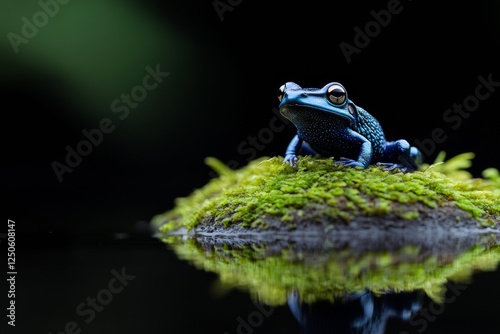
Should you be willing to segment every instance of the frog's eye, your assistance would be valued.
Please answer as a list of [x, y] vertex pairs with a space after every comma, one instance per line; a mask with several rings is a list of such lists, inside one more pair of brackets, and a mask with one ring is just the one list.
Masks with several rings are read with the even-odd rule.
[[285, 85], [282, 85], [278, 90], [277, 96], [280, 102], [281, 102], [286, 90], [286, 89]]
[[341, 85], [335, 84], [333, 84], [328, 88], [327, 93], [328, 99], [334, 104], [339, 105], [345, 102], [346, 98], [346, 93], [345, 89]]

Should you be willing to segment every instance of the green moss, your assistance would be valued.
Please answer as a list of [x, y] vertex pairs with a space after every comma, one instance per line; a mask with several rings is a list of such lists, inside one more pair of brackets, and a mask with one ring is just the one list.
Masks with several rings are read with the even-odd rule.
[[418, 211], [414, 210], [416, 211], [409, 211], [401, 214], [401, 217], [405, 219], [416, 219], [420, 216], [419, 215]]
[[324, 251], [311, 251], [295, 250], [292, 245], [275, 254], [270, 255], [266, 245], [253, 244], [231, 248], [227, 246], [203, 246], [194, 239], [183, 241], [166, 240], [181, 259], [189, 261], [199, 269], [217, 273], [224, 288], [238, 288], [249, 292], [256, 300], [269, 305], [281, 305], [286, 303], [288, 294], [293, 291], [298, 293], [304, 302], [310, 303], [320, 300], [334, 300], [350, 293], [357, 293], [368, 290], [376, 294], [391, 292], [408, 292], [422, 290], [436, 302], [441, 302], [444, 296], [445, 284], [450, 281], [468, 283], [475, 272], [495, 270], [500, 259], [500, 246], [477, 245], [465, 251], [455, 253], [451, 252], [440, 253], [425, 251], [416, 246], [407, 246], [395, 251], [380, 251], [362, 252], [348, 249]]
[[[474, 154], [466, 153], [444, 161], [444, 153], [439, 155], [436, 164], [423, 166], [420, 171], [409, 173], [385, 170], [379, 166], [371, 166], [366, 169], [337, 167], [332, 165], [332, 159], [322, 159], [310, 157], [300, 157], [298, 168], [293, 168], [283, 163], [283, 157], [261, 158], [238, 170], [232, 170], [214, 158], [207, 158], [205, 162], [220, 175], [188, 196], [176, 199], [174, 208], [153, 218], [153, 224], [164, 232], [172, 231], [184, 227], [191, 230], [204, 220], [225, 225], [240, 224], [243, 228], [266, 229], [269, 217], [278, 220], [291, 229], [295, 229], [297, 220], [314, 221], [324, 219], [348, 222], [357, 216], [378, 216], [393, 213], [405, 219], [417, 219], [420, 212], [410, 205], [419, 203], [429, 208], [438, 208], [451, 203], [475, 218], [481, 226], [494, 226], [500, 214], [500, 178], [497, 170], [489, 169], [484, 172], [485, 179], [473, 178], [463, 169], [469, 167]], [[394, 204], [410, 204], [404, 206]]]

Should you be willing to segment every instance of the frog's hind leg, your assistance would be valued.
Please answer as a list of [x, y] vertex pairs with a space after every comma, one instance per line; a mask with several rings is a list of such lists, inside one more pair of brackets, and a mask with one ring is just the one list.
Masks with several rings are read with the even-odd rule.
[[405, 139], [401, 139], [396, 141], [391, 142], [387, 142], [381, 162], [377, 164], [387, 166], [387, 169], [390, 170], [398, 168], [404, 171], [413, 171], [417, 170], [419, 166], [422, 162], [422, 156], [419, 150], [415, 147], [411, 147], [409, 143]]
[[421, 152], [415, 147], [411, 146], [410, 149], [410, 157], [415, 164], [417, 165], [416, 170], [423, 162], [423, 157]]

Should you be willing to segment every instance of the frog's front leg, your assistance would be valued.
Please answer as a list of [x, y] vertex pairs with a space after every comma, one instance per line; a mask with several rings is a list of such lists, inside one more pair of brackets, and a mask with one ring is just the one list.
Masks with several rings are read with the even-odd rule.
[[297, 167], [298, 157], [299, 153], [315, 156], [314, 155], [318, 154], [309, 146], [309, 144], [303, 141], [297, 134], [291, 141], [288, 146], [285, 155], [284, 162], [288, 164], [293, 167]]
[[402, 139], [395, 141], [391, 142], [387, 142], [384, 152], [383, 158], [383, 162], [378, 163], [378, 165], [383, 165], [388, 166], [387, 169], [390, 170], [398, 168], [404, 171], [413, 171], [417, 170], [419, 166], [422, 162], [422, 157], [421, 153], [416, 147], [412, 147], [406, 140]]
[[371, 142], [363, 136], [354, 131], [349, 128], [348, 137], [349, 135], [349, 140], [354, 142], [358, 144], [360, 148], [357, 160], [352, 159], [344, 157], [340, 157], [340, 159], [334, 162], [334, 165], [341, 165], [349, 167], [359, 167], [366, 168], [370, 165], [373, 155], [373, 150]]
[[298, 152], [299, 152], [302, 145], [303, 141], [298, 135], [295, 135], [289, 144], [286, 151], [285, 155], [284, 162], [288, 164], [292, 167], [297, 167], [298, 157], [297, 159]]

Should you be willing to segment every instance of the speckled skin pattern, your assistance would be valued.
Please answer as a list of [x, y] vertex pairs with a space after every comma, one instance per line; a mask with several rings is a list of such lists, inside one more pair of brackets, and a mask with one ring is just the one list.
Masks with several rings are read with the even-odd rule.
[[405, 171], [413, 171], [417, 169], [422, 160], [420, 152], [403, 139], [391, 142], [386, 141], [383, 130], [378, 121], [365, 110], [357, 106], [347, 98], [347, 93], [341, 84], [334, 82], [330, 83], [319, 89], [303, 88], [292, 82], [288, 82], [279, 89], [278, 96], [281, 102], [279, 107], [281, 114], [292, 122], [297, 127], [297, 133], [288, 146], [284, 161], [295, 167], [298, 154], [303, 152], [325, 156], [332, 156], [337, 159], [336, 163], [348, 166], [367, 168], [370, 164], [378, 163], [385, 165], [390, 169], [399, 168]]

